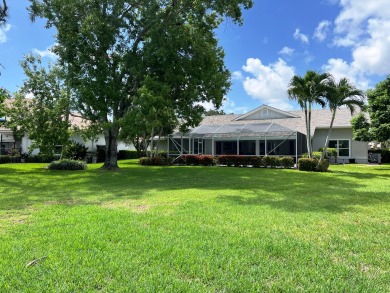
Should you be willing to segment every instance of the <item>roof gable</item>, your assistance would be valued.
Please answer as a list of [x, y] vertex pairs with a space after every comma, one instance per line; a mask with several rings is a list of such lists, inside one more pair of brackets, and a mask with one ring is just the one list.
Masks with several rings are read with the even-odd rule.
[[243, 120], [265, 120], [273, 119], [294, 118], [299, 118], [299, 116], [297, 116], [288, 112], [271, 107], [266, 105], [263, 105], [243, 115], [238, 117], [235, 119], [236, 121]]

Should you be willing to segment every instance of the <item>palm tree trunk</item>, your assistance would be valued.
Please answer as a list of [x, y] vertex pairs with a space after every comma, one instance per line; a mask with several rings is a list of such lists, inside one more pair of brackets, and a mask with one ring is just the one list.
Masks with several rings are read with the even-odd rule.
[[332, 117], [330, 127], [328, 131], [328, 132], [325, 143], [321, 157], [319, 161], [319, 165], [322, 162], [325, 157], [327, 150], [328, 145], [331, 134], [334, 121], [336, 113], [336, 109], [335, 109], [332, 114]]
[[309, 150], [310, 146], [309, 141], [309, 137], [308, 118], [307, 107], [305, 107], [305, 116], [306, 132], [306, 138], [307, 148], [307, 152], [310, 159], [311, 157]]
[[313, 103], [309, 102], [308, 121], [308, 137], [309, 151], [308, 149], [309, 154], [309, 158], [312, 158], [312, 154], [313, 152], [312, 147], [311, 130], [311, 120], [312, 108], [312, 104]]

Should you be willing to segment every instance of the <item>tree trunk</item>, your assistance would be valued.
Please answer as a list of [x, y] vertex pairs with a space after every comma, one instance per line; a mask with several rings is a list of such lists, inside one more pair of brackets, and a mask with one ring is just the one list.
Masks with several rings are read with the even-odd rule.
[[305, 112], [305, 116], [306, 132], [306, 136], [307, 152], [310, 159], [311, 157], [311, 155], [309, 149], [310, 151], [310, 145], [309, 141], [310, 137], [309, 132], [309, 128], [308, 117], [307, 108], [306, 106]]
[[331, 134], [334, 121], [336, 113], [336, 109], [335, 109], [332, 114], [332, 117], [330, 127], [328, 131], [328, 132], [325, 143], [321, 157], [319, 161], [319, 165], [322, 162], [326, 154], [329, 141]]
[[107, 129], [104, 130], [105, 141], [106, 145], [106, 150], [105, 152], [106, 156], [104, 166], [103, 164], [102, 169], [107, 169], [109, 170], [118, 169], [117, 158], [117, 139], [119, 131], [119, 127], [117, 126], [111, 126], [111, 128]]
[[308, 118], [308, 137], [309, 151], [308, 149], [309, 154], [309, 158], [312, 158], [312, 154], [313, 152], [312, 147], [311, 130], [311, 125], [312, 103], [309, 103]]
[[153, 150], [154, 144], [154, 127], [152, 127], [151, 138], [150, 145], [151, 145], [150, 149], [151, 153], [151, 157], [152, 159], [155, 155]]

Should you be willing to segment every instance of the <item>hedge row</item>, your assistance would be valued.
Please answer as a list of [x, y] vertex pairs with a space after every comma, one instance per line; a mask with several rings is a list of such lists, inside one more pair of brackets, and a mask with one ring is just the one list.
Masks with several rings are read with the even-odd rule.
[[369, 153], [380, 153], [381, 155], [381, 162], [384, 163], [390, 163], [390, 149], [383, 149], [381, 150], [373, 150], [371, 151], [370, 149]]
[[83, 161], [74, 160], [66, 159], [62, 159], [64, 160], [55, 161], [51, 162], [48, 166], [48, 169], [53, 170], [83, 170], [87, 169], [87, 164]]
[[245, 167], [249, 166], [256, 167], [279, 167], [290, 168], [294, 167], [294, 161], [292, 157], [278, 157], [268, 156], [264, 157], [250, 156], [246, 156], [226, 155], [222, 156], [200, 155], [183, 155], [174, 162], [181, 165], [195, 165], [208, 166], [219, 165], [239, 167]]
[[326, 159], [324, 159], [319, 165], [319, 159], [315, 158], [301, 158], [299, 159], [298, 160], [298, 169], [302, 171], [308, 171], [321, 172], [325, 172], [328, 170], [329, 166], [329, 161]]
[[21, 162], [21, 160], [20, 156], [1, 155], [0, 156], [0, 164], [11, 163], [17, 163]]
[[142, 157], [139, 159], [139, 163], [142, 165], [157, 166], [161, 166], [168, 165], [170, 164], [170, 160], [162, 156], [156, 156], [152, 158], [148, 157]]

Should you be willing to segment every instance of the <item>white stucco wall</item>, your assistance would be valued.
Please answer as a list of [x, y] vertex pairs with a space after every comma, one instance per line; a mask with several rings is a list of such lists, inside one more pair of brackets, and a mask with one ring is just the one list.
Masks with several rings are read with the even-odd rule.
[[[353, 141], [353, 137], [352, 128], [333, 128], [330, 139], [344, 139], [350, 141], [350, 157], [342, 157], [338, 158], [338, 162], [343, 162], [347, 159], [352, 158], [356, 159], [356, 163], [368, 163], [368, 142]], [[324, 147], [326, 137], [328, 133], [328, 129], [316, 129], [313, 138], [313, 150], [316, 151], [320, 148]]]

